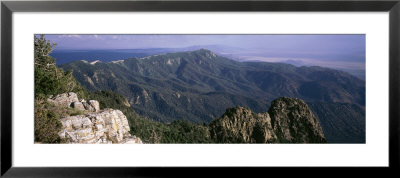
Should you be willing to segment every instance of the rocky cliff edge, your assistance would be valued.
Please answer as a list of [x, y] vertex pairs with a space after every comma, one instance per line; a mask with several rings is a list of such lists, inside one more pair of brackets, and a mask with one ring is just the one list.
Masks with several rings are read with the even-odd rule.
[[100, 111], [99, 102], [95, 100], [90, 100], [86, 101], [83, 99], [79, 100], [76, 93], [71, 92], [48, 97], [48, 102], [52, 103], [55, 105], [66, 107], [70, 107], [84, 112], [85, 114], [59, 118], [63, 126], [59, 134], [60, 138], [66, 141], [66, 143], [79, 144], [109, 144], [113, 143], [124, 144], [141, 144], [142, 142], [140, 138], [133, 136], [129, 133], [130, 129], [127, 117], [119, 110], [110, 109], [108, 108]]

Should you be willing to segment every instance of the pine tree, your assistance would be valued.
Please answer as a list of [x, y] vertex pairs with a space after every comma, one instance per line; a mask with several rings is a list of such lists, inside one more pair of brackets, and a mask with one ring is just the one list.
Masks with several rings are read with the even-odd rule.
[[73, 76], [71, 71], [65, 72], [61, 69], [56, 66], [56, 61], [53, 57], [49, 56], [56, 44], [49, 41], [45, 39], [44, 35], [40, 35], [40, 37], [35, 36], [34, 47], [34, 59], [35, 81], [35, 97], [42, 95], [46, 96], [50, 95], [54, 95], [67, 92], [75, 92], [81, 97], [85, 96], [86, 91], [76, 80]]
[[49, 55], [52, 51], [56, 44], [49, 41], [44, 38], [44, 35], [40, 35], [40, 38], [34, 37], [35, 39], [34, 46], [34, 50], [35, 58], [34, 56], [35, 63], [35, 67], [37, 67], [44, 70], [55, 70], [55, 59], [53, 58]]

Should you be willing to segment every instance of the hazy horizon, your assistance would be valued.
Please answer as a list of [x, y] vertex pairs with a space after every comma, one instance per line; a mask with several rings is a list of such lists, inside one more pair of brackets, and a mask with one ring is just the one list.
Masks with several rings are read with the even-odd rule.
[[240, 61], [253, 61], [276, 62], [289, 63], [298, 66], [309, 66], [313, 65], [346, 70], [355, 70], [361, 73], [365, 73], [365, 35], [359, 34], [325, 34], [311, 35], [307, 34], [295, 35], [249, 35], [251, 34], [243, 35], [219, 35], [215, 34], [211, 35], [206, 34], [204, 35], [177, 35], [148, 35], [144, 34], [136, 35], [116, 35], [106, 34], [102, 35], [96, 34], [91, 35], [85, 34], [64, 34], [62, 35], [52, 34], [45, 35], [46, 39], [56, 43], [55, 51], [76, 50], [124, 50], [161, 48], [168, 49], [186, 49], [188, 50], [207, 46], [209, 50], [211, 50], [221, 55]]

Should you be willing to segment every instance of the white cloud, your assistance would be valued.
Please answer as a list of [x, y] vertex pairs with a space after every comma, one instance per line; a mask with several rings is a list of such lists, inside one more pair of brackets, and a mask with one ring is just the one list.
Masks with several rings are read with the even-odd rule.
[[79, 35], [58, 35], [58, 38], [81, 38], [81, 36]]
[[92, 36], [96, 39], [99, 39], [102, 38], [98, 35], [94, 35]]

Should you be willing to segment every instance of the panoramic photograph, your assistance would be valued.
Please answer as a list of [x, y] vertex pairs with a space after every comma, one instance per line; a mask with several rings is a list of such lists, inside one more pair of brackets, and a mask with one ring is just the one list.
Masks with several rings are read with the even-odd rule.
[[365, 49], [365, 35], [359, 34], [213, 34], [34, 34], [34, 144], [41, 144], [270, 144], [366, 144], [366, 130], [365, 107], [366, 100]]

